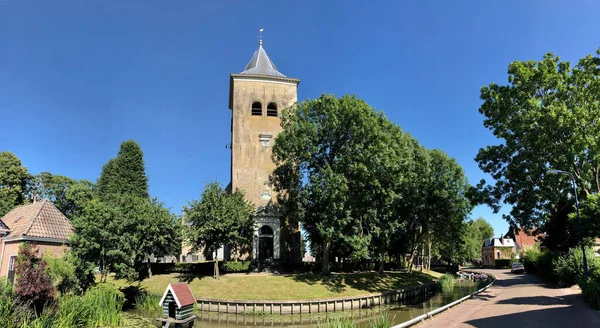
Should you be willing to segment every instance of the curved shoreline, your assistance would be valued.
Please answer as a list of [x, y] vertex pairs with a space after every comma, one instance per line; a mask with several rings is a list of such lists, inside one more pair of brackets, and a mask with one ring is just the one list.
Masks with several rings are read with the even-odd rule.
[[409, 327], [416, 324], [420, 323], [427, 319], [432, 317], [439, 313], [449, 309], [471, 298], [484, 291], [493, 285], [496, 281], [496, 277], [490, 273], [462, 270], [465, 272], [480, 274], [482, 273], [487, 275], [493, 279], [489, 284], [482, 288], [460, 299], [428, 312], [422, 315], [410, 320], [394, 326], [391, 328], [402, 328]]
[[406, 299], [416, 297], [435, 290], [436, 282], [431, 282], [426, 284], [383, 292], [354, 296], [339, 297], [319, 299], [303, 300], [242, 300], [198, 298], [197, 301], [199, 311], [226, 313], [235, 313], [239, 314], [250, 313], [279, 314], [298, 314], [321, 313], [341, 311], [372, 307], [391, 303], [400, 302]]

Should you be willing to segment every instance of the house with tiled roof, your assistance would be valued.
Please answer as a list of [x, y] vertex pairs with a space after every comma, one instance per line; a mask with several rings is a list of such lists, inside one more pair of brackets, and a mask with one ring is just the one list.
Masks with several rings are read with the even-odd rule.
[[12, 210], [0, 219], [0, 277], [8, 277], [10, 281], [14, 276], [14, 269], [20, 243], [27, 242], [36, 246], [40, 254], [50, 252], [57, 256], [62, 256], [69, 242], [69, 238], [74, 232], [72, 225], [66, 216], [55, 207], [50, 201], [45, 200], [17, 207]]
[[512, 254], [515, 252], [515, 244], [513, 238], [505, 238], [502, 236], [499, 238], [493, 238], [485, 239], [482, 248], [482, 264], [485, 266], [495, 266], [495, 261], [498, 259], [510, 259]]
[[512, 238], [515, 243], [515, 250], [517, 254], [520, 254], [525, 248], [533, 246], [541, 242], [545, 235], [545, 234], [539, 232], [535, 229], [531, 230], [528, 234], [523, 228], [515, 228], [511, 227], [508, 232], [505, 236], [505, 238]]

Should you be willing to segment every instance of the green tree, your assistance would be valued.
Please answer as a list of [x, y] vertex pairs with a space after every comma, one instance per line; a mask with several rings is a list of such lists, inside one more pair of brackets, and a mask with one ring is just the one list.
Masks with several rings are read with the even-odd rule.
[[48, 172], [43, 172], [33, 176], [27, 181], [27, 195], [34, 196], [49, 200], [65, 215], [69, 216], [71, 209], [69, 206], [67, 199], [67, 193], [70, 187], [78, 182], [68, 177], [60, 175], [54, 175]]
[[122, 143], [116, 158], [110, 160], [104, 166], [100, 177], [97, 183], [97, 190], [100, 197], [105, 200], [113, 200], [117, 198], [121, 195], [132, 195], [143, 198], [149, 198], [148, 187], [148, 179], [145, 172], [145, 166], [143, 157], [143, 153], [138, 143], [133, 140], [127, 140]]
[[549, 52], [541, 61], [512, 62], [508, 68], [508, 85], [503, 86], [493, 83], [481, 89], [482, 104], [479, 110], [485, 117], [484, 126], [491, 130], [502, 143], [481, 148], [476, 158], [481, 169], [495, 178], [495, 183], [487, 186], [484, 180], [478, 186], [488, 204], [498, 211], [502, 204], [509, 204], [513, 207], [505, 219], [513, 225], [527, 228], [540, 225], [556, 208], [556, 204], [572, 190], [568, 176], [553, 176], [546, 174], [549, 168], [569, 171], [574, 174], [579, 188], [581, 199], [600, 191], [600, 105], [598, 98], [600, 92], [600, 58], [589, 55], [582, 58], [574, 67]]
[[[346, 254], [355, 260], [368, 257], [372, 236], [369, 228], [379, 226], [373, 221], [386, 219], [390, 213], [376, 213], [371, 202], [382, 195], [393, 199], [394, 195], [387, 195], [378, 175], [393, 163], [386, 141], [390, 140], [386, 124], [390, 123], [384, 115], [375, 111], [363, 101], [351, 96], [337, 98], [331, 95], [323, 95], [316, 99], [306, 101], [284, 110], [282, 114], [282, 132], [277, 136], [273, 150], [273, 159], [277, 166], [270, 180], [282, 196], [278, 202], [288, 210], [288, 215], [301, 218], [314, 250], [319, 250], [323, 273], [329, 274], [329, 257], [335, 245], [341, 245]], [[387, 198], [383, 202], [391, 202]]]
[[481, 258], [481, 248], [483, 243], [485, 239], [491, 238], [495, 235], [492, 226], [486, 221], [480, 217], [473, 221], [467, 223], [467, 228], [462, 238], [462, 242], [465, 246], [463, 256], [464, 260], [471, 261], [476, 258]]
[[[251, 242], [254, 225], [253, 206], [245, 198], [243, 193], [240, 189], [228, 194], [216, 181], [206, 185], [200, 199], [191, 201], [183, 209], [186, 221], [191, 225], [186, 228], [185, 240], [192, 246], [192, 251], [197, 251], [202, 249], [206, 252], [216, 252], [220, 247], [227, 245], [232, 248], [244, 246]], [[218, 258], [215, 262], [215, 278], [219, 278], [218, 265]]]
[[421, 213], [425, 216], [429, 248], [436, 246], [436, 253], [448, 262], [455, 262], [459, 261], [461, 249], [463, 245], [461, 237], [465, 232], [465, 220], [472, 207], [470, 200], [466, 196], [470, 186], [462, 168], [456, 161], [440, 150], [435, 149], [430, 151], [430, 173], [427, 185], [426, 210]]
[[118, 219], [118, 213], [116, 209], [97, 199], [92, 199], [79, 205], [82, 207], [77, 211], [71, 219], [76, 233], [71, 238], [71, 247], [73, 255], [77, 257], [78, 261], [77, 273], [84, 290], [92, 283], [94, 278], [93, 272], [89, 269], [98, 266], [101, 276], [101, 281], [106, 281], [106, 277], [110, 271], [120, 267], [119, 263], [122, 263], [125, 256], [121, 246], [119, 233], [123, 230], [119, 228]]
[[29, 174], [18, 158], [13, 153], [5, 151], [0, 153], [0, 217], [3, 216], [15, 207], [25, 203], [26, 185]]
[[132, 195], [121, 197], [119, 202], [117, 219], [119, 220], [116, 227], [118, 232], [120, 249], [119, 258], [121, 262], [114, 266], [118, 276], [131, 280], [143, 278], [147, 272], [151, 274], [149, 263], [151, 255], [158, 257], [179, 254], [181, 245], [181, 222], [161, 203], [155, 198], [147, 199]]

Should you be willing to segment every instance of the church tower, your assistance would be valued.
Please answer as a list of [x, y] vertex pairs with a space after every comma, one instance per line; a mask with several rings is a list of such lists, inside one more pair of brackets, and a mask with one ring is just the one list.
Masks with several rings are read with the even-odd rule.
[[241, 189], [245, 192], [246, 198], [256, 206], [257, 210], [256, 222], [257, 226], [255, 230], [252, 254], [254, 259], [263, 260], [271, 259], [276, 260], [280, 259], [281, 242], [281, 217], [276, 213], [265, 211], [267, 205], [276, 200], [276, 195], [267, 182], [270, 175], [276, 167], [271, 158], [273, 144], [275, 138], [282, 129], [280, 123], [281, 110], [297, 102], [297, 89], [300, 79], [290, 78], [279, 72], [263, 48], [261, 39], [258, 48], [249, 62], [241, 73], [230, 75], [230, 84], [229, 107], [232, 111], [231, 130], [231, 190]]

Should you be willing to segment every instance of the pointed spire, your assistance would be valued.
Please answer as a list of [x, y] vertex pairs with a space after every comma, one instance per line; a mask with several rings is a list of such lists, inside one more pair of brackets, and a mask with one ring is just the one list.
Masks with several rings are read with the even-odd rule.
[[255, 75], [263, 75], [270, 76], [287, 77], [279, 72], [267, 54], [262, 45], [263, 43], [263, 33], [264, 29], [262, 27], [259, 31], [259, 48], [255, 52], [252, 58], [245, 68], [240, 74]]

